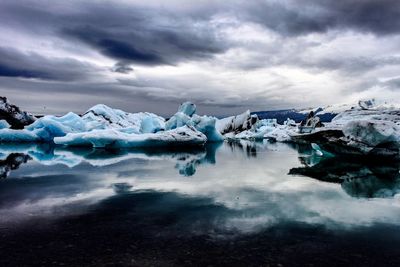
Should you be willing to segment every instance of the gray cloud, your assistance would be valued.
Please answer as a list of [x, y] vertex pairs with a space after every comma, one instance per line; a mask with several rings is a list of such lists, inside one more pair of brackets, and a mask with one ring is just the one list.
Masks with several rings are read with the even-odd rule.
[[222, 39], [221, 41], [205, 19], [192, 18], [190, 14], [176, 14], [172, 11], [144, 8], [118, 3], [92, 2], [87, 3], [71, 2], [73, 9], [63, 7], [65, 6], [42, 9], [36, 5], [27, 5], [23, 3], [13, 3], [9, 1], [4, 6], [2, 13], [9, 13], [2, 21], [16, 19], [18, 23], [10, 22], [23, 29], [27, 25], [38, 32], [55, 34], [63, 38], [69, 38], [74, 42], [78, 41], [90, 46], [106, 56], [125, 63], [129, 62], [146, 65], [173, 65], [183, 60], [210, 58], [215, 54], [224, 52], [228, 48]]
[[96, 71], [96, 67], [88, 63], [69, 58], [51, 58], [42, 56], [36, 53], [24, 53], [12, 48], [0, 47], [0, 76], [8, 77], [35, 78], [49, 80], [69, 81], [74, 80], [83, 80], [90, 76], [92, 72]]
[[[175, 0], [164, 3], [151, 0], [122, 2], [110, 1], [70, 1], [49, 5], [47, 1], [19, 1], [5, 0], [0, 3], [0, 93], [26, 106], [25, 109], [37, 112], [63, 112], [71, 109], [80, 112], [99, 102], [131, 111], [147, 110], [168, 116], [174, 113], [178, 104], [183, 101], [190, 100], [198, 104], [200, 112], [224, 115], [240, 112], [248, 108], [256, 110], [317, 105], [330, 101], [341, 101], [349, 95], [362, 92], [371, 87], [380, 86], [395, 91], [400, 87], [397, 81], [379, 82], [381, 78], [394, 77], [399, 64], [400, 2], [395, 0], [362, 0], [336, 1], [332, 0], [278, 1], [198, 1], [188, 4]], [[336, 91], [337, 98], [326, 97], [330, 91]], [[320, 92], [328, 85], [327, 93]]]
[[113, 66], [112, 71], [115, 72], [126, 74], [130, 73], [134, 70], [133, 69], [129, 64], [126, 64], [119, 62], [117, 63]]
[[371, 0], [351, 0], [347, 1], [325, 0], [306, 0], [304, 1], [283, 1], [279, 2], [271, 1], [252, 1], [251, 4], [245, 4], [246, 12], [241, 14], [245, 19], [254, 21], [267, 27], [284, 35], [299, 35], [311, 33], [320, 33], [335, 29], [349, 29], [357, 31], [361, 31], [370, 32], [379, 35], [400, 33], [400, 2], [395, 0], [385, 0], [381, 1]]

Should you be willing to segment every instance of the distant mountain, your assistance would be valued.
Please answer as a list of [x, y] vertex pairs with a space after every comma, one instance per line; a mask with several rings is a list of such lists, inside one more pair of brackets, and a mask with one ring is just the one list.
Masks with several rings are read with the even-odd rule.
[[286, 109], [282, 110], [260, 111], [252, 112], [252, 114], [256, 114], [260, 119], [277, 119], [277, 122], [281, 124], [289, 118], [297, 122], [299, 122], [306, 118], [309, 112], [312, 111], [320, 118], [322, 122], [330, 122], [336, 115], [345, 110], [352, 109], [355, 105], [345, 104], [340, 104], [338, 105], [331, 105], [324, 107], [315, 108], [299, 109]]

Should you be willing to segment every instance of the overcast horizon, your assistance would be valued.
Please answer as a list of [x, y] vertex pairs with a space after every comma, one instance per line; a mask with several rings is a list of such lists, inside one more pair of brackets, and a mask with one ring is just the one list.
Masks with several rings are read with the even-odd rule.
[[372, 97], [393, 100], [400, 98], [400, 1], [394, 0], [373, 1], [363, 0], [245, 1], [167, 1], [96, 1], [22, 1], [2, 0], [0, 4], [0, 95], [5, 96], [13, 103], [30, 112], [62, 114], [68, 111], [82, 113], [94, 104], [101, 103], [131, 112], [147, 111], [166, 116], [174, 114], [180, 103], [187, 100], [196, 103], [200, 114], [226, 115], [238, 113], [248, 109], [253, 111], [321, 106], [338, 103], [349, 103]]

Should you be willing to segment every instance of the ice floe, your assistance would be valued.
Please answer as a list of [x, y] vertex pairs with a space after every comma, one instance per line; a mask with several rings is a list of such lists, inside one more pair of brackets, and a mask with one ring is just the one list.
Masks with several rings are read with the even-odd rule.
[[142, 133], [144, 134], [127, 133], [113, 129], [97, 130], [93, 130], [88, 132], [76, 133], [68, 133], [66, 136], [54, 138], [54, 143], [59, 145], [76, 146], [91, 146], [99, 148], [149, 147], [172, 146], [191, 146], [204, 145], [207, 140], [206, 136], [192, 127], [188, 126], [183, 126], [176, 129], [154, 133]]
[[[310, 110], [306, 119], [299, 123], [289, 119], [280, 124], [274, 119], [260, 119], [248, 110], [238, 115], [219, 119], [212, 116], [196, 114], [196, 104], [189, 102], [182, 103], [175, 114], [168, 119], [149, 112], [130, 113], [101, 104], [94, 106], [81, 115], [70, 112], [63, 116], [55, 116], [49, 115], [37, 118], [8, 103], [6, 98], [0, 98], [0, 111], [8, 113], [0, 118], [0, 142], [27, 142], [48, 143], [65, 146], [86, 146], [100, 148], [115, 148], [201, 146], [208, 142], [220, 142], [226, 140], [256, 140], [267, 139], [280, 142], [314, 143], [319, 148], [316, 154], [338, 153], [356, 155], [381, 155], [399, 157], [400, 129], [400, 110], [397, 105], [371, 100], [359, 101], [358, 106], [344, 105], [332, 105], [331, 110], [341, 111], [331, 122], [322, 124], [318, 115], [322, 110]], [[20, 125], [24, 125], [24, 129], [19, 129]]]
[[336, 154], [344, 154], [356, 156], [364, 155], [377, 157], [384, 156], [394, 159], [399, 157], [400, 139], [400, 110], [393, 105], [376, 105], [375, 99], [367, 101], [360, 101], [359, 106], [342, 112], [335, 117], [331, 122], [309, 134], [299, 134], [291, 136], [294, 141], [304, 141], [317, 143], [321, 149]]
[[179, 108], [177, 113], [175, 114], [166, 122], [165, 127], [168, 130], [174, 129], [185, 125], [193, 127], [202, 133], [207, 137], [207, 141], [214, 142], [224, 141], [224, 137], [221, 134], [216, 128], [216, 124], [218, 120], [217, 118], [209, 116], [200, 116], [195, 114], [196, 110], [196, 105], [190, 102], [184, 102]]

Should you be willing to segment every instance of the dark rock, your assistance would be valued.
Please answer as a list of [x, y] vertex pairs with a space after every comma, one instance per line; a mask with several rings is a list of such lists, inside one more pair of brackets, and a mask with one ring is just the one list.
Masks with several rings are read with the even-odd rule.
[[6, 120], [10, 125], [12, 129], [22, 129], [25, 127], [24, 126], [32, 124], [36, 119], [33, 115], [28, 113], [24, 111], [21, 111], [20, 108], [14, 105], [9, 103], [6, 97], [0, 97], [0, 120]]

